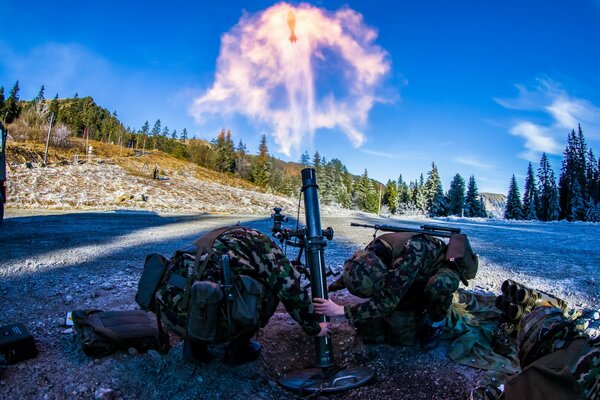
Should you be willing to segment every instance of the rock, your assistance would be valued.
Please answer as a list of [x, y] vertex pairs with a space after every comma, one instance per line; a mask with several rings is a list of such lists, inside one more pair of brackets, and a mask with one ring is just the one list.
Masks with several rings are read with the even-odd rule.
[[148, 356], [152, 358], [152, 359], [157, 361], [162, 359], [162, 357], [160, 353], [157, 351], [152, 349], [147, 352], [147, 354]]
[[599, 320], [600, 318], [600, 313], [598, 312], [594, 312], [593, 316], [591, 317], [595, 320]]
[[71, 304], [73, 301], [73, 296], [69, 295], [66, 295], [63, 300], [64, 304], [67, 305]]
[[101, 285], [101, 289], [108, 291], [114, 289], [114, 285], [108, 282], [106, 282]]
[[140, 353], [134, 348], [132, 347], [128, 349], [128, 353], [131, 355], [137, 355]]
[[69, 328], [64, 330], [63, 329], [62, 334], [72, 334], [73, 332], [73, 328]]
[[96, 390], [94, 394], [94, 399], [97, 400], [111, 400], [115, 399], [116, 395], [114, 390], [110, 388], [106, 388], [102, 387]]

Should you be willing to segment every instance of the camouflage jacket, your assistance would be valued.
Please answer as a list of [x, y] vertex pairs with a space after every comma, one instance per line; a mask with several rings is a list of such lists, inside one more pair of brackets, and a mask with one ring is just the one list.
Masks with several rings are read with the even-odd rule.
[[[446, 244], [442, 241], [432, 236], [420, 234], [412, 237], [405, 245], [403, 250], [399, 252], [396, 258], [392, 260], [387, 270], [382, 277], [382, 284], [379, 290], [374, 291], [373, 295], [368, 301], [352, 306], [345, 306], [344, 310], [348, 321], [359, 322], [390, 314], [400, 303], [413, 285], [420, 284], [424, 286], [435, 273], [446, 266], [445, 260]], [[458, 273], [455, 280], [458, 281]]]
[[[309, 294], [302, 288], [299, 271], [294, 269], [287, 258], [280, 249], [268, 236], [254, 229], [244, 228], [228, 231], [218, 237], [213, 244], [213, 251], [222, 254], [227, 254], [230, 259], [230, 266], [233, 274], [245, 274], [253, 277], [263, 283], [270, 292], [283, 303], [287, 311], [301, 326], [308, 335], [315, 335], [321, 331]], [[158, 296], [163, 298], [163, 303], [175, 305], [169, 308], [176, 308], [182, 297], [182, 293], [174, 296], [168, 292], [176, 288], [159, 288]], [[221, 272], [219, 266], [210, 262], [200, 279], [221, 282]], [[183, 276], [187, 276], [192, 273], [193, 261], [179, 263], [174, 267], [173, 272]], [[185, 321], [179, 321], [177, 325], [185, 325]], [[207, 256], [203, 255], [200, 260]]]

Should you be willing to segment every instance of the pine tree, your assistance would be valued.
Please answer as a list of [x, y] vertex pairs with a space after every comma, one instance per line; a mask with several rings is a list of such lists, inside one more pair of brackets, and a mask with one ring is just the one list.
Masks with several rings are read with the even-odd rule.
[[176, 140], [178, 136], [177, 129], [174, 129], [171, 134], [171, 138], [172, 140]]
[[434, 217], [439, 216], [443, 216], [447, 215], [448, 205], [445, 198], [442, 186], [441, 180], [438, 180], [437, 187], [435, 193], [428, 211], [429, 211], [429, 215]]
[[145, 122], [140, 130], [140, 134], [144, 135], [148, 135], [149, 131], [149, 123], [150, 122], [146, 121]]
[[317, 151], [315, 151], [312, 164], [317, 174], [317, 177], [320, 176], [321, 172], [322, 163], [322, 159], [320, 154], [317, 149]]
[[586, 207], [584, 198], [582, 192], [582, 190], [577, 179], [573, 181], [570, 206], [571, 210], [571, 221], [584, 221], [586, 217]]
[[19, 91], [20, 89], [19, 84], [17, 80], [10, 92], [9, 97], [5, 102], [4, 107], [4, 114], [3, 119], [5, 123], [9, 123], [13, 121], [13, 120], [17, 118], [20, 112], [19, 99]]
[[469, 217], [483, 217], [485, 214], [485, 210], [482, 210], [481, 206], [480, 197], [475, 179], [476, 178], [472, 175], [469, 179], [465, 200], [464, 207], [464, 216]]
[[259, 147], [259, 153], [254, 162], [252, 169], [252, 179], [254, 183], [261, 187], [267, 188], [269, 184], [271, 173], [272, 164], [269, 160], [269, 155], [266, 136], [263, 133]]
[[153, 148], [156, 149], [156, 143], [157, 139], [160, 135], [161, 131], [161, 123], [160, 119], [157, 119], [150, 133], [153, 139]]
[[5, 99], [4, 90], [4, 86], [0, 86], [0, 117], [4, 116], [4, 109]]
[[482, 218], [488, 218], [488, 214], [485, 206], [485, 202], [484, 197], [480, 195], [479, 200], [479, 217]]
[[525, 187], [523, 197], [523, 217], [528, 220], [537, 220], [538, 218], [539, 199], [536, 181], [535, 176], [533, 171], [533, 167], [531, 162], [529, 162], [527, 174], [525, 182]]
[[163, 130], [162, 131], [161, 135], [163, 138], [167, 138], [169, 134], [170, 130], [169, 130], [168, 126], [165, 126]]
[[506, 219], [512, 219], [519, 220], [523, 218], [522, 205], [519, 190], [515, 176], [513, 174], [507, 197], [506, 207], [504, 217]]
[[[438, 170], [434, 162], [432, 162], [432, 168], [428, 173], [428, 177], [423, 189], [426, 200], [426, 207], [427, 211], [431, 214], [431, 209], [433, 205], [434, 199], [438, 194], [438, 186], [441, 187], [441, 181]], [[440, 201], [438, 198], [438, 202]]]
[[388, 206], [390, 213], [395, 214], [397, 210], [398, 194], [398, 188], [396, 182], [389, 179], [386, 185], [382, 201], [382, 204]]
[[418, 182], [416, 182], [415, 187], [413, 194], [413, 201], [416, 208], [422, 212], [426, 212], [427, 208], [427, 200], [424, 188], [424, 177], [422, 173], [419, 178]]
[[465, 184], [464, 180], [461, 175], [457, 173], [454, 177], [451, 183], [447, 194], [446, 199], [448, 206], [448, 214], [462, 216], [465, 200]]
[[410, 201], [410, 192], [408, 184], [403, 180], [402, 175], [400, 175], [397, 181], [398, 193], [398, 208], [406, 209]]
[[309, 167], [310, 165], [310, 157], [307, 150], [301, 155], [300, 162], [304, 167]]
[[31, 101], [34, 103], [36, 103], [44, 100], [45, 99], [44, 95], [45, 93], [45, 87], [46, 86], [42, 85], [38, 93], [34, 99]]
[[374, 184], [368, 176], [368, 171], [365, 169], [364, 173], [360, 177], [355, 187], [355, 203], [357, 207], [361, 210], [374, 213], [378, 211], [379, 201], [378, 192]]
[[559, 215], [558, 202], [558, 193], [554, 173], [549, 162], [547, 155], [543, 152], [538, 170], [539, 191], [540, 205], [538, 212], [539, 219], [543, 221], [549, 221], [558, 219]]
[[231, 139], [231, 135], [229, 129], [226, 133], [224, 129], [223, 129], [215, 140], [212, 141], [213, 146], [217, 156], [216, 159], [216, 166], [218, 171], [225, 172], [235, 172], [235, 151], [233, 143]]
[[587, 163], [586, 180], [588, 188], [588, 202], [592, 203], [598, 203], [600, 196], [600, 172], [598, 169], [598, 164], [592, 149], [589, 149], [587, 156]]
[[54, 115], [54, 121], [58, 120], [59, 116], [58, 114], [59, 112], [59, 107], [58, 92], [50, 103], [49, 108], [49, 113], [50, 115]]
[[184, 128], [181, 133], [180, 136], [180, 141], [184, 142], [188, 140], [188, 132], [186, 128]]
[[564, 156], [559, 181], [559, 191], [560, 217], [571, 221], [577, 218], [572, 208], [572, 204], [578, 204], [579, 199], [572, 199], [575, 195], [575, 181], [577, 181], [577, 195], [581, 197], [585, 200], [587, 196], [586, 174], [587, 170], [586, 166], [587, 148], [581, 127], [582, 126], [578, 126], [578, 134], [573, 129], [567, 139], [567, 146], [564, 152]]

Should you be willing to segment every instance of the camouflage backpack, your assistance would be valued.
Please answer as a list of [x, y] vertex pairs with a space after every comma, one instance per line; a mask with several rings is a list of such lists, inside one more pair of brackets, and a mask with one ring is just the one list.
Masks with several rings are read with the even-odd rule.
[[217, 254], [212, 248], [215, 240], [227, 232], [247, 229], [239, 226], [216, 229], [200, 237], [191, 248], [176, 251], [171, 260], [161, 259], [155, 255], [148, 256], [138, 288], [136, 299], [142, 308], [154, 310], [170, 331], [182, 337], [189, 337], [206, 342], [219, 343], [231, 340], [247, 332], [255, 330], [266, 325], [269, 317], [276, 306], [276, 301], [263, 284], [249, 275], [241, 274], [232, 275], [228, 256]]

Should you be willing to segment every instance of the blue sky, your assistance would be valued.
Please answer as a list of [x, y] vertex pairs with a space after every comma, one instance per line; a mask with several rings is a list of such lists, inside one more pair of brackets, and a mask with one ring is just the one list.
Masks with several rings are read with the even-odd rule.
[[[454, 174], [476, 177], [480, 191], [506, 193], [513, 172], [523, 182], [528, 160], [538, 163], [542, 151], [548, 152], [557, 176], [568, 132], [581, 123], [589, 146], [599, 153], [600, 133], [600, 1], [586, 0], [571, 2], [548, 0], [488, 2], [446, 1], [399, 2], [371, 1], [288, 3], [293, 9], [322, 10], [326, 22], [342, 20], [342, 30], [351, 30], [342, 40], [355, 40], [364, 51], [379, 58], [380, 73], [372, 86], [354, 86], [358, 61], [346, 59], [325, 46], [311, 56], [307, 72], [288, 67], [293, 79], [313, 78], [318, 113], [329, 97], [337, 100], [331, 110], [346, 110], [335, 123], [321, 115], [320, 122], [306, 125], [305, 113], [291, 114], [301, 121], [295, 128], [267, 118], [269, 109], [286, 109], [286, 103], [267, 105], [266, 114], [247, 110], [249, 103], [213, 103], [210, 91], [228, 86], [217, 78], [217, 73], [227, 62], [220, 53], [237, 61], [235, 52], [244, 40], [244, 26], [259, 28], [259, 18], [279, 3], [262, 1], [186, 2], [61, 2], [49, 9], [47, 2], [3, 2], [0, 8], [4, 26], [0, 33], [0, 83], [7, 93], [18, 78], [21, 85], [21, 99], [32, 99], [44, 83], [47, 96], [92, 96], [101, 106], [116, 112], [125, 125], [139, 129], [146, 119], [152, 124], [158, 118], [172, 130], [187, 128], [190, 133], [210, 140], [222, 127], [231, 129], [234, 141], [242, 140], [255, 153], [261, 134], [268, 134], [271, 153], [285, 160], [297, 161], [304, 150], [314, 153], [315, 149], [328, 159], [339, 158], [355, 175], [367, 168], [370, 176], [384, 182], [400, 175], [409, 181], [430, 170], [432, 160], [438, 165], [446, 191]], [[288, 45], [297, 51], [309, 40], [305, 15], [297, 12], [298, 43]], [[356, 27], [343, 26], [356, 15], [363, 16]], [[227, 50], [221, 43], [225, 35], [236, 42]], [[368, 40], [355, 37], [363, 31], [377, 34]], [[285, 149], [282, 143], [286, 137], [297, 144]], [[292, 130], [314, 130], [296, 138]], [[365, 108], [354, 109], [366, 99], [370, 100]], [[276, 104], [281, 100], [274, 93], [270, 101]], [[303, 87], [297, 94], [303, 100]]]

